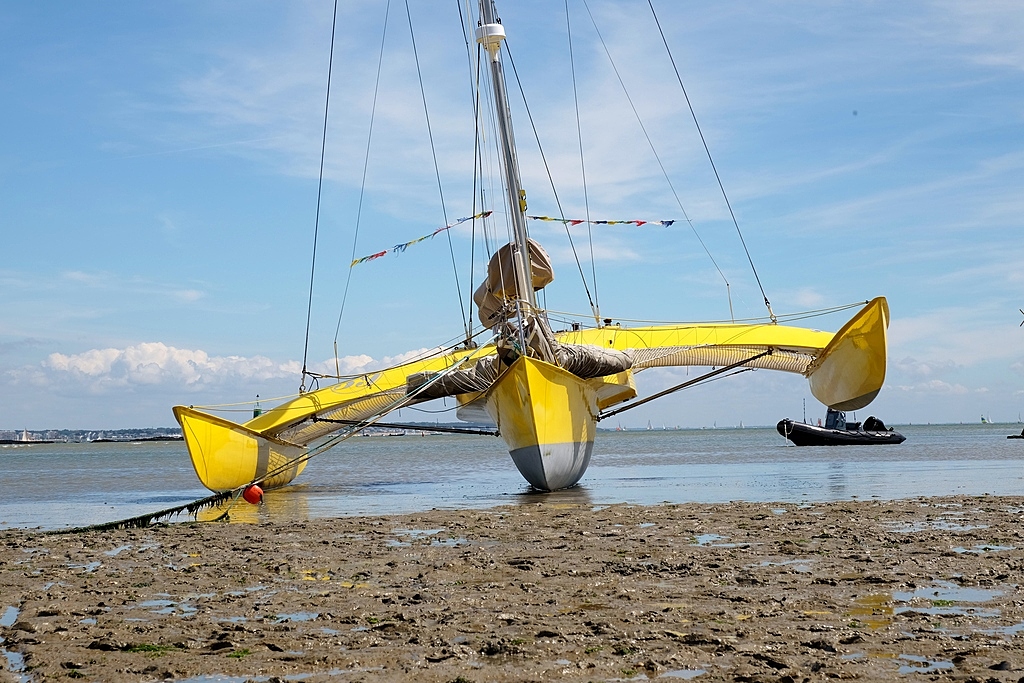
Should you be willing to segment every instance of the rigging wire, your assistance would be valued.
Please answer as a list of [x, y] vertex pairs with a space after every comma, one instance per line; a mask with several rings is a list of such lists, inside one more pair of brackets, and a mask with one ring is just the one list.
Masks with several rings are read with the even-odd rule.
[[[694, 385], [698, 384], [762, 358], [773, 354], [773, 348], [768, 348], [767, 350], [753, 356], [722, 367], [652, 395], [619, 409], [600, 414], [597, 418], [599, 421], [645, 404], [656, 399]], [[747, 367], [738, 372], [753, 370], [756, 368]]]
[[[376, 107], [379, 90], [390, 5], [390, 0], [386, 4], [384, 22], [375, 81], [374, 93], [371, 108], [369, 128], [368, 130], [360, 190], [352, 246], [352, 251], [350, 263], [356, 259], [356, 254], [363, 202], [365, 194], [365, 188]], [[340, 308], [334, 341], [336, 372], [340, 376], [340, 368], [337, 343], [351, 281], [352, 275], [352, 268], [350, 265], [347, 275]]]
[[771, 319], [774, 323], [776, 318], [769, 300], [762, 285], [741, 231], [736, 217], [717, 169], [687, 93], [677, 66], [663, 30], [654, 8], [652, 0], [647, 0], [654, 19], [685, 99], [719, 186], [751, 268], [762, 295]]
[[733, 310], [730, 285], [726, 277], [697, 231], [692, 220], [687, 213], [663, 163], [646, 128], [618, 70], [586, 0], [582, 0], [594, 27], [602, 46], [628, 102], [649, 145], [672, 193], [689, 226], [726, 285], [731, 317], [733, 317]]
[[453, 412], [458, 410], [459, 406], [457, 404], [452, 406], [447, 406], [438, 410], [430, 410], [413, 406], [406, 406], [405, 410], [429, 414], [441, 414]]
[[580, 152], [580, 161], [584, 200], [592, 269], [592, 280], [594, 287], [594, 316], [599, 326], [601, 321], [600, 314], [597, 278], [596, 271], [596, 260], [594, 254], [594, 250], [592, 226], [590, 222], [589, 201], [582, 136], [577, 86], [568, 0], [565, 0], [565, 7], [568, 44], [575, 110], [578, 143]]
[[[504, 46], [518, 86], [524, 105], [538, 148], [560, 216], [564, 221], [565, 217], [546, 156], [543, 150], [537, 129], [528, 104], [526, 96], [508, 45]], [[581, 263], [567, 222], [563, 223], [584, 287], [589, 303], [596, 316], [597, 310], [583, 271]]]
[[328, 75], [325, 100], [325, 108], [321, 155], [318, 188], [310, 280], [302, 371], [299, 393], [305, 393], [305, 381], [307, 374], [307, 365], [309, 338], [316, 257], [316, 250], [318, 238], [318, 227], [321, 202], [327, 130], [330, 96], [330, 90], [337, 19], [337, 0], [335, 0], [334, 5]]
[[[617, 322], [647, 325], [665, 325], [690, 326], [732, 324], [754, 324], [773, 321], [766, 316], [725, 320], [683, 321], [673, 321], [642, 319], [635, 319], [610, 316]], [[871, 302], [866, 300], [823, 309], [818, 309], [787, 314], [779, 314], [775, 317], [777, 322], [790, 322], [820, 317], [863, 306]], [[565, 316], [565, 320], [584, 319], [591, 316], [583, 313], [552, 310], [547, 310], [548, 316]]]
[[[476, 222], [477, 208], [477, 183], [478, 177], [476, 172], [479, 149], [479, 90], [476, 84], [479, 79], [479, 42], [477, 46], [478, 55], [476, 70], [474, 66], [472, 52], [470, 46], [467, 28], [466, 16], [471, 16], [467, 0], [467, 13], [463, 15], [461, 0], [456, 0], [460, 18], [460, 24], [463, 34], [467, 57], [471, 97], [473, 101], [474, 123], [474, 152], [473, 161], [474, 169], [472, 199], [472, 214], [474, 218], [471, 224], [470, 263], [470, 270], [468, 286], [469, 300], [473, 301], [473, 285], [475, 278]], [[468, 344], [474, 326], [472, 313], [473, 307], [471, 303], [465, 311], [466, 320], [465, 324]], [[474, 79], [474, 70], [477, 75]]]
[[[480, 143], [480, 119], [479, 115], [480, 103], [479, 79], [481, 59], [480, 58], [481, 46], [477, 44], [476, 75], [474, 93], [474, 140], [472, 206], [473, 216], [477, 216], [477, 197], [478, 181], [481, 181], [482, 165]], [[475, 265], [477, 229], [475, 217], [471, 224], [470, 273], [468, 285], [469, 298], [471, 302], [474, 300]], [[467, 324], [467, 336], [471, 335], [474, 326], [473, 319], [473, 307], [472, 302], [468, 307], [466, 312]], [[481, 186], [481, 209], [483, 204], [483, 190]], [[485, 219], [481, 218], [482, 231], [485, 224]]]
[[[405, 4], [413, 51], [430, 144], [437, 183], [445, 225], [448, 225], [448, 221], [436, 151], [433, 138], [424, 86], [409, 4], [408, 0], [405, 0]], [[459, 282], [457, 266], [452, 239], [450, 231], [446, 231], [460, 307], [460, 318], [466, 318], [466, 310], [461, 289]], [[467, 326], [466, 337], [470, 338], [470, 332]]]
[[[393, 423], [377, 422], [374, 426], [378, 428], [383, 428], [402, 429], [429, 432], [495, 436], [499, 436], [498, 430], [485, 430], [469, 428], [443, 427], [437, 424], [433, 427], [408, 423]], [[357, 426], [361, 422], [353, 420], [343, 420], [320, 418], [314, 416], [313, 422], [322, 422], [347, 426]]]

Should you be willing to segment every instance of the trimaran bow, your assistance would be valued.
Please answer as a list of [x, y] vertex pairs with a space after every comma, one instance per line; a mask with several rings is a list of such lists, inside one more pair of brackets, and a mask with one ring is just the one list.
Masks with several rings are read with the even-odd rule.
[[886, 369], [888, 307], [884, 297], [871, 300], [835, 334], [769, 322], [759, 324], [668, 325], [630, 328], [607, 323], [599, 327], [553, 332], [534, 292], [552, 280], [546, 254], [527, 234], [525, 193], [521, 185], [502, 67], [501, 46], [506, 34], [491, 0], [481, 0], [477, 41], [487, 50], [506, 192], [514, 239], [491, 258], [487, 278], [474, 297], [482, 323], [494, 333], [494, 342], [477, 348], [455, 349], [384, 370], [339, 379], [338, 383], [305, 393], [240, 424], [188, 407], [174, 408], [198, 477], [209, 490], [229, 491], [255, 482], [269, 489], [288, 484], [302, 471], [309, 457], [400, 407], [443, 396], [455, 396], [460, 419], [493, 421], [524, 478], [538, 490], [554, 490], [575, 485], [588, 468], [601, 412], [637, 397], [633, 373], [655, 366], [695, 366], [778, 370], [806, 375], [813, 396], [835, 410], [857, 410], [870, 403], [882, 387]]

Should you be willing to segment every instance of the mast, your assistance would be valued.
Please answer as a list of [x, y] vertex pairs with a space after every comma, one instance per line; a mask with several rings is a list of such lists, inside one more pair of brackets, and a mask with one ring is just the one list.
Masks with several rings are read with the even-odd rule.
[[525, 212], [526, 208], [526, 193], [522, 187], [516, 154], [511, 120], [500, 53], [501, 44], [506, 35], [495, 8], [493, 0], [480, 0], [480, 24], [476, 31], [477, 42], [485, 48], [489, 55], [495, 105], [510, 215], [513, 223], [515, 248], [514, 255], [516, 286], [521, 301], [525, 299], [531, 312], [537, 309], [536, 297], [532, 284], [533, 280], [528, 247]]

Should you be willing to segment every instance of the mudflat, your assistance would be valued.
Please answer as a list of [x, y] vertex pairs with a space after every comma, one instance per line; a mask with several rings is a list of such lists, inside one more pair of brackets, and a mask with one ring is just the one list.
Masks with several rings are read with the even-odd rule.
[[1024, 681], [1024, 537], [1024, 498], [986, 496], [796, 504], [739, 503], [593, 507], [545, 503], [491, 509], [279, 523], [179, 523], [142, 529], [53, 535], [14, 530], [0, 533], [0, 633], [8, 667], [0, 679], [37, 681], [74, 678], [96, 681], [591, 681], [651, 679], [713, 681], [923, 680]]

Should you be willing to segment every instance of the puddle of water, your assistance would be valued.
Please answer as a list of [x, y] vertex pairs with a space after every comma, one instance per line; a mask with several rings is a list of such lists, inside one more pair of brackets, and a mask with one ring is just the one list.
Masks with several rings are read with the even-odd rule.
[[84, 573], [92, 573], [103, 564], [99, 561], [94, 561], [83, 565], [68, 565], [69, 568], [74, 569], [82, 569]]
[[974, 545], [970, 550], [962, 547], [954, 547], [952, 550], [957, 553], [964, 554], [964, 553], [983, 554], [987, 552], [997, 552], [1017, 549], [1012, 546], [988, 545]]
[[982, 629], [978, 631], [988, 635], [994, 635], [1015, 636], [1019, 633], [1024, 632], [1024, 621], [1016, 624], [1008, 626], [989, 629]]
[[911, 592], [897, 591], [892, 594], [893, 599], [900, 602], [910, 602], [916, 599], [923, 599], [932, 601], [969, 602], [974, 603], [987, 602], [1005, 593], [1004, 589], [985, 589], [973, 587], [962, 587], [952, 582], [936, 581], [933, 586], [921, 587]]
[[0, 652], [6, 660], [7, 671], [13, 673], [18, 676], [19, 683], [26, 683], [30, 680], [25, 671], [25, 666], [24, 657], [21, 653], [9, 651], [4, 648], [0, 648]]
[[[187, 679], [182, 679], [177, 683], [264, 683], [272, 679], [268, 676], [254, 675], [240, 677], [217, 674], [205, 674]], [[344, 674], [377, 671], [383, 670], [383, 667], [371, 667], [369, 668], [345, 669], [332, 669], [325, 672], [316, 672], [331, 677], [340, 676]], [[297, 673], [276, 677], [286, 681], [302, 681], [312, 676], [314, 673]]]
[[967, 531], [988, 528], [988, 525], [982, 525], [960, 524], [943, 520], [929, 520], [920, 522], [906, 523], [893, 523], [889, 524], [889, 531], [896, 533], [913, 533], [928, 530], [957, 531]]
[[189, 616], [198, 612], [198, 609], [193, 606], [182, 603], [153, 611], [157, 614], [179, 614], [182, 616]]
[[[404, 538], [404, 540], [390, 539], [385, 541], [386, 545], [390, 547], [406, 547], [419, 540], [434, 536], [447, 530], [445, 528], [429, 529], [411, 529], [397, 528], [392, 531], [396, 535]], [[463, 537], [453, 538], [431, 539], [430, 544], [432, 546], [454, 547], [468, 543], [467, 539]]]
[[9, 628], [15, 623], [20, 612], [19, 608], [11, 606], [6, 608], [1, 618], [0, 616], [0, 627]]
[[122, 552], [131, 549], [132, 545], [123, 545], [108, 551], [104, 552], [105, 555], [112, 557], [116, 556]]
[[872, 629], [882, 628], [891, 624], [894, 611], [891, 603], [892, 597], [887, 594], [869, 594], [855, 599], [855, 605], [848, 614], [862, 624]]
[[276, 617], [276, 623], [290, 622], [311, 621], [315, 620], [320, 616], [319, 613], [307, 612], [297, 612], [295, 613], [288, 613], [278, 614]]
[[654, 523], [650, 523], [646, 522], [644, 523], [640, 523], [639, 526], [641, 528], [648, 528], [656, 526], [656, 524]]
[[89, 618], [84, 618], [79, 621], [80, 624], [87, 625], [97, 625], [97, 619], [93, 617], [87, 617]]
[[[172, 614], [179, 614], [182, 616], [188, 616], [197, 613], [198, 608], [185, 602], [177, 602], [167, 599], [156, 599], [142, 602], [134, 606], [141, 608], [160, 608], [150, 610], [155, 614], [167, 615]], [[157, 594], [161, 596], [166, 594]]]
[[894, 608], [894, 614], [900, 614], [912, 612], [937, 616], [966, 616], [988, 618], [998, 617], [1002, 614], [999, 609], [992, 608], [949, 606], [906, 606]]
[[864, 653], [860, 652], [855, 652], [853, 653], [845, 654], [841, 655], [841, 659], [848, 661], [858, 660], [864, 658]]
[[445, 528], [429, 529], [411, 529], [398, 528], [393, 529], [393, 533], [400, 536], [406, 536], [414, 540], [423, 538], [435, 535], [445, 530]]
[[150, 600], [139, 603], [139, 607], [165, 607], [175, 605], [174, 601], [161, 599], [162, 600]]
[[[224, 675], [211, 674], [207, 675], [203, 675], [182, 680], [180, 683], [245, 683], [248, 681], [253, 681], [261, 683], [269, 681], [269, 677], [263, 676], [250, 676], [236, 677]], [[302, 680], [300, 679], [288, 679], [291, 680]]]
[[774, 508], [770, 511], [774, 514], [779, 515], [786, 514], [787, 510], [782, 508]]
[[658, 677], [661, 678], [676, 678], [684, 680], [691, 680], [707, 672], [703, 669], [680, 669], [678, 670], [673, 670], [665, 672]]
[[694, 541], [691, 545], [706, 547], [716, 547], [729, 548], [736, 547], [741, 544], [733, 543], [719, 543], [729, 537], [713, 534], [702, 534], [700, 535], [696, 535]]
[[952, 661], [944, 660], [931, 660], [924, 657], [914, 655], [902, 654], [897, 658], [902, 661], [912, 662], [912, 664], [905, 664], [900, 666], [898, 672], [902, 675], [917, 673], [933, 673], [941, 671], [952, 670], [954, 667]]
[[760, 567], [783, 566], [792, 566], [793, 570], [800, 573], [809, 573], [811, 569], [810, 565], [815, 561], [812, 557], [805, 559], [796, 559], [792, 560], [775, 562], [771, 561], [763, 561], [759, 563], [746, 566], [749, 568]]
[[458, 538], [438, 539], [432, 539], [430, 544], [431, 546], [454, 547], [467, 544], [468, 540], [462, 536]]
[[894, 608], [894, 614], [913, 612], [938, 616], [968, 616], [988, 618], [1001, 616], [998, 608], [988, 608], [971, 605], [966, 606], [958, 603], [985, 603], [1004, 593], [1004, 589], [985, 589], [970, 587], [962, 587], [950, 582], [938, 581], [932, 586], [922, 587], [910, 592], [904, 591], [893, 592], [893, 600], [904, 603], [912, 603], [904, 606]]

